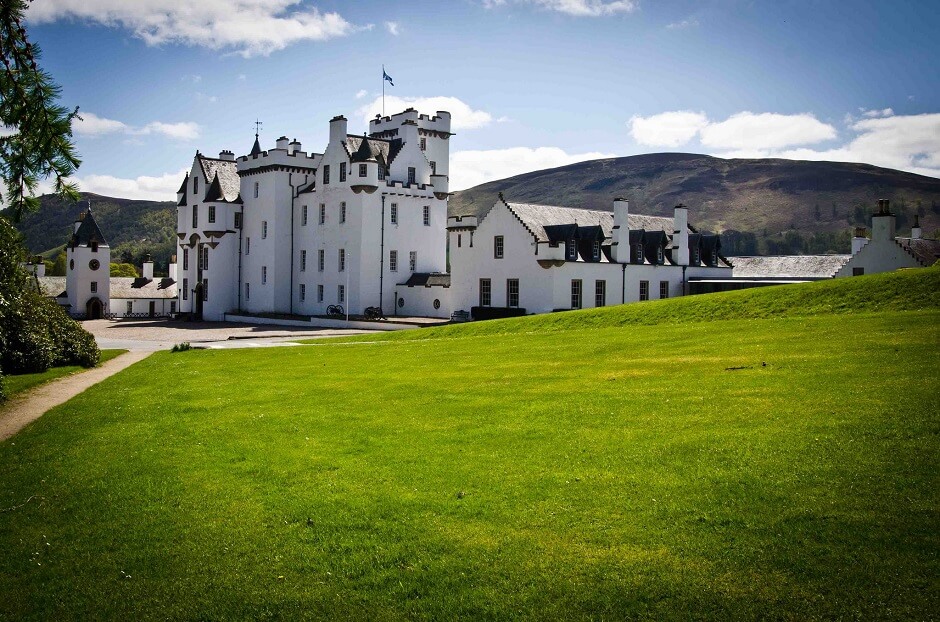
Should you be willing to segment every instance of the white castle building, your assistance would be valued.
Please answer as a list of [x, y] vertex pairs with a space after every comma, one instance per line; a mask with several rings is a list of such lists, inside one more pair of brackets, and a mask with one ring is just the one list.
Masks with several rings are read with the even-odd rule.
[[[281, 137], [272, 150], [262, 150], [257, 138], [250, 154], [236, 159], [231, 151], [223, 151], [217, 159], [197, 153], [191, 170], [178, 192], [180, 311], [211, 320], [221, 320], [234, 309], [257, 314], [321, 315], [332, 305], [340, 305], [359, 315], [368, 307], [394, 308], [395, 287], [414, 273], [445, 272], [450, 116], [446, 111], [429, 117], [412, 109], [371, 121], [368, 135], [348, 135], [346, 118], [339, 116], [330, 121], [329, 143], [322, 154], [303, 152], [300, 143]], [[408, 308], [408, 313], [420, 313], [420, 308]]]

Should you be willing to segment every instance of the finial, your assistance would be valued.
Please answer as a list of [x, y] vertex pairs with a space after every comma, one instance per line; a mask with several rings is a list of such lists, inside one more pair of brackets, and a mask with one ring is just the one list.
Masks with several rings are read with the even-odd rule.
[[263, 125], [261, 121], [256, 119], [254, 123], [255, 127], [255, 135], [256, 139], [258, 139], [260, 131]]

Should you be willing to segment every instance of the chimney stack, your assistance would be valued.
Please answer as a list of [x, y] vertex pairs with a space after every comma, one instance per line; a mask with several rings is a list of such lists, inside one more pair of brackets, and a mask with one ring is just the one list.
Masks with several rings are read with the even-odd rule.
[[276, 142], [276, 148], [280, 150], [288, 150], [288, 145], [289, 141], [286, 136], [281, 136], [283, 137], [278, 138]]
[[864, 227], [855, 227], [851, 247], [852, 256], [856, 254], [869, 242], [867, 235], [867, 229]]
[[612, 234], [612, 256], [615, 262], [620, 263], [630, 263], [630, 257], [629, 226], [628, 220], [629, 212], [629, 203], [626, 199], [618, 197], [613, 200], [614, 224]]
[[682, 266], [689, 266], [689, 256], [688, 223], [688, 208], [682, 204], [678, 204], [674, 209], [674, 230], [672, 242], [673, 254], [672, 258], [675, 263]]
[[294, 138], [289, 145], [288, 150], [288, 154], [294, 154], [298, 153], [302, 151], [302, 147], [301, 142]]
[[329, 140], [330, 144], [342, 143], [346, 140], [347, 132], [347, 119], [341, 115], [333, 117], [330, 121], [330, 131]]
[[919, 215], [915, 214], [915, 218], [911, 233], [911, 239], [920, 239], [922, 236], [922, 230], [919, 221]]
[[882, 198], [879, 202], [879, 211], [872, 218], [872, 234], [871, 238], [872, 242], [882, 242], [893, 241], [895, 238], [895, 217], [890, 211], [889, 200]]
[[142, 276], [144, 279], [151, 280], [153, 279], [153, 271], [154, 265], [152, 260], [151, 255], [147, 254], [142, 265]]
[[219, 157], [220, 160], [229, 161], [235, 161], [234, 153], [228, 150], [224, 150], [220, 152]]
[[177, 276], [177, 256], [172, 254], [168, 267], [168, 278], [176, 282]]

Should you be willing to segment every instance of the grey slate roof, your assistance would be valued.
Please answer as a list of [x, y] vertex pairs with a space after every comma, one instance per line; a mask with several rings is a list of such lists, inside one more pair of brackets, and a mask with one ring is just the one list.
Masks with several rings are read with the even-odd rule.
[[835, 254], [831, 255], [760, 256], [741, 256], [727, 258], [733, 266], [732, 274], [733, 278], [802, 278], [813, 279], [832, 278], [844, 265], [852, 255]]
[[168, 278], [149, 279], [126, 277], [110, 277], [110, 299], [171, 299], [176, 297], [177, 293], [176, 282]]
[[72, 236], [70, 242], [70, 246], [89, 246], [92, 241], [96, 242], [100, 245], [108, 245], [96, 222], [90, 209], [85, 212], [78, 230]]
[[42, 296], [56, 298], [66, 296], [66, 277], [62, 276], [44, 276], [42, 277], [37, 277], [39, 288], [39, 292]]
[[[506, 206], [513, 212], [538, 241], [543, 242], [551, 241], [552, 237], [549, 233], [554, 226], [576, 224], [580, 227], [601, 227], [605, 238], [611, 238], [613, 223], [613, 213], [604, 211], [581, 209], [566, 207], [505, 202]], [[666, 217], [658, 217], [631, 213], [628, 217], [628, 223], [631, 230], [639, 229], [664, 231], [671, 235], [673, 228], [673, 219]]]
[[[207, 183], [207, 197], [204, 201], [222, 200], [228, 202], [238, 202], [240, 195], [240, 179], [237, 172], [237, 164], [233, 161], [205, 157], [201, 153], [198, 157]], [[221, 192], [221, 199], [209, 199], [208, 195], [216, 178], [218, 178], [219, 184], [218, 188]]]
[[[390, 140], [351, 135], [347, 135], [346, 144], [346, 148], [353, 162], [364, 161], [368, 158], [367, 152], [381, 164], [386, 166], [390, 165], [401, 149], [403, 142], [399, 139], [394, 139]], [[360, 151], [363, 142], [368, 142], [367, 149], [363, 149], [360, 155]]]
[[451, 283], [451, 276], [447, 273], [413, 273], [403, 285], [408, 286], [437, 286], [450, 287]]
[[912, 254], [926, 266], [930, 266], [940, 260], [940, 241], [931, 239], [917, 238], [918, 239], [896, 237], [898, 243]]

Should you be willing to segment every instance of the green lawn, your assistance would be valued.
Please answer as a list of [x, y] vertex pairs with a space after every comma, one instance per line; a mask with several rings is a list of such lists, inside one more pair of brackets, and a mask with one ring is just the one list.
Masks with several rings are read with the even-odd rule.
[[928, 298], [920, 310], [652, 325], [572, 327], [475, 335], [487, 322], [432, 340], [419, 339], [424, 330], [369, 343], [320, 342], [310, 347], [158, 353], [51, 411], [0, 448], [0, 619], [497, 619], [928, 619], [940, 611], [940, 389], [937, 372], [940, 312]]
[[[3, 381], [8, 399], [16, 394], [64, 376], [70, 375], [77, 372], [85, 371], [87, 369], [80, 366], [63, 366], [51, 368], [40, 373], [4, 376]], [[114, 348], [113, 350], [102, 350], [99, 365], [128, 351]]]

